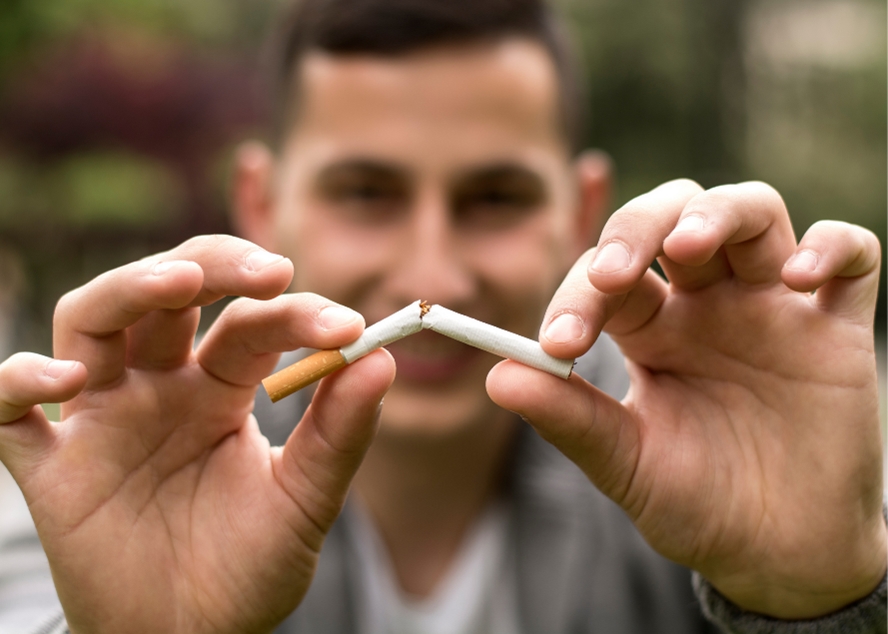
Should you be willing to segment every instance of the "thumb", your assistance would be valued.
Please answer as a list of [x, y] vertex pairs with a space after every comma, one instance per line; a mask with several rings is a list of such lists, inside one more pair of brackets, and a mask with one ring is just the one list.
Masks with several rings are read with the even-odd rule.
[[572, 460], [603, 493], [622, 506], [630, 487], [640, 453], [640, 427], [636, 418], [620, 403], [575, 374], [564, 380], [509, 360], [497, 364], [489, 374], [487, 380], [487, 391], [493, 401], [504, 408], [519, 414], [544, 438]]
[[50, 402], [61, 402], [71, 399], [82, 390], [87, 378], [86, 368], [80, 362], [56, 360], [32, 353], [17, 353], [0, 364], [0, 459], [19, 482], [23, 470], [36, 466], [40, 454], [49, 449], [54, 437], [53, 429], [39, 404]]
[[310, 547], [319, 548], [325, 535], [340, 512], [352, 480], [376, 433], [382, 398], [394, 380], [395, 368], [393, 359], [387, 351], [380, 349], [322, 380], [309, 408], [285, 444], [279, 462], [280, 483], [297, 507], [296, 511], [306, 517]]

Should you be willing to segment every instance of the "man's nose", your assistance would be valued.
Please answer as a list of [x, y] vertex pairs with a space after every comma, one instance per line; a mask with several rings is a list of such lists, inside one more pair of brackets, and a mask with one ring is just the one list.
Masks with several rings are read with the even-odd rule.
[[392, 292], [407, 302], [420, 298], [431, 302], [451, 306], [461, 306], [475, 293], [475, 279], [467, 263], [466, 250], [468, 246], [457, 231], [447, 197], [435, 190], [420, 193], [413, 205], [400, 244], [401, 253], [395, 259], [398, 263], [397, 268], [390, 280]]

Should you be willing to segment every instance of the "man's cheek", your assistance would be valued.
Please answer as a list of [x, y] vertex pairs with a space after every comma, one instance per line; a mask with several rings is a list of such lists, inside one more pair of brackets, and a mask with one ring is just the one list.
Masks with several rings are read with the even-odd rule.
[[368, 279], [374, 278], [385, 264], [387, 250], [385, 240], [337, 223], [313, 222], [302, 227], [303, 233], [299, 237], [297, 276], [304, 289], [324, 294], [333, 299], [349, 294], [352, 287], [365, 285]]
[[538, 234], [516, 236], [510, 239], [506, 236], [496, 240], [489, 240], [483, 249], [479, 249], [478, 253], [483, 259], [483, 267], [491, 280], [496, 280], [495, 284], [504, 290], [523, 295], [544, 294], [554, 289], [553, 283], [557, 284], [555, 272], [557, 268], [556, 255], [558, 248]]

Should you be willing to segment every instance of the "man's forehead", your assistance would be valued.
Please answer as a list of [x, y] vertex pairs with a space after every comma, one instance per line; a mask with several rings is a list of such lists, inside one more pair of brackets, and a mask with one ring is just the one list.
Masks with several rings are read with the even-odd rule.
[[303, 58], [299, 81], [299, 111], [290, 135], [333, 135], [360, 143], [396, 142], [413, 134], [421, 134], [431, 143], [438, 132], [441, 136], [437, 140], [446, 144], [450, 139], [442, 135], [474, 135], [478, 143], [510, 141], [561, 147], [567, 146], [558, 119], [558, 82], [556, 69], [549, 55], [540, 44], [526, 38], [508, 38], [489, 43], [439, 46], [400, 56], [342, 55], [313, 52]]

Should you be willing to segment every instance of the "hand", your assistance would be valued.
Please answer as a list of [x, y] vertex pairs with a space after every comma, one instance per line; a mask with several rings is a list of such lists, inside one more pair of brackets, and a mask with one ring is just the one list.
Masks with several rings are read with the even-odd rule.
[[[700, 571], [726, 596], [747, 610], [789, 619], [814, 617], [834, 611], [872, 592], [886, 571], [886, 528], [881, 512], [882, 464], [872, 320], [877, 292], [880, 252], [877, 238], [861, 228], [837, 222], [816, 223], [797, 246], [784, 204], [775, 190], [759, 182], [702, 190], [693, 182], [675, 180], [633, 200], [611, 217], [597, 246], [576, 263], [549, 306], [540, 339], [552, 355], [568, 358], [585, 353], [603, 328], [613, 336], [627, 358], [632, 388], [620, 404], [576, 376], [564, 382], [511, 362], [502, 363], [489, 374], [488, 391], [497, 404], [519, 413], [585, 471], [591, 481], [625, 510], [649, 543], [664, 556]], [[669, 282], [648, 268], [657, 257]]]
[[[375, 431], [380, 400], [394, 377], [394, 363], [385, 351], [374, 353], [321, 382], [311, 407], [283, 448], [270, 448], [251, 414], [257, 384], [274, 368], [279, 352], [303, 346], [337, 347], [360, 336], [364, 322], [358, 314], [312, 294], [279, 296], [292, 278], [292, 263], [241, 240], [219, 236], [196, 238], [171, 251], [110, 271], [59, 301], [54, 324], [55, 353], [56, 361], [29, 354], [15, 355], [0, 366], [0, 456], [24, 492], [51, 565], [56, 586], [72, 632], [267, 632], [297, 606], [309, 585], [324, 536], [341, 508], [349, 483]], [[196, 349], [192, 349], [201, 307], [229, 294], [269, 300], [240, 299], [229, 305]], [[49, 423], [37, 403], [67, 400], [60, 424]]]

